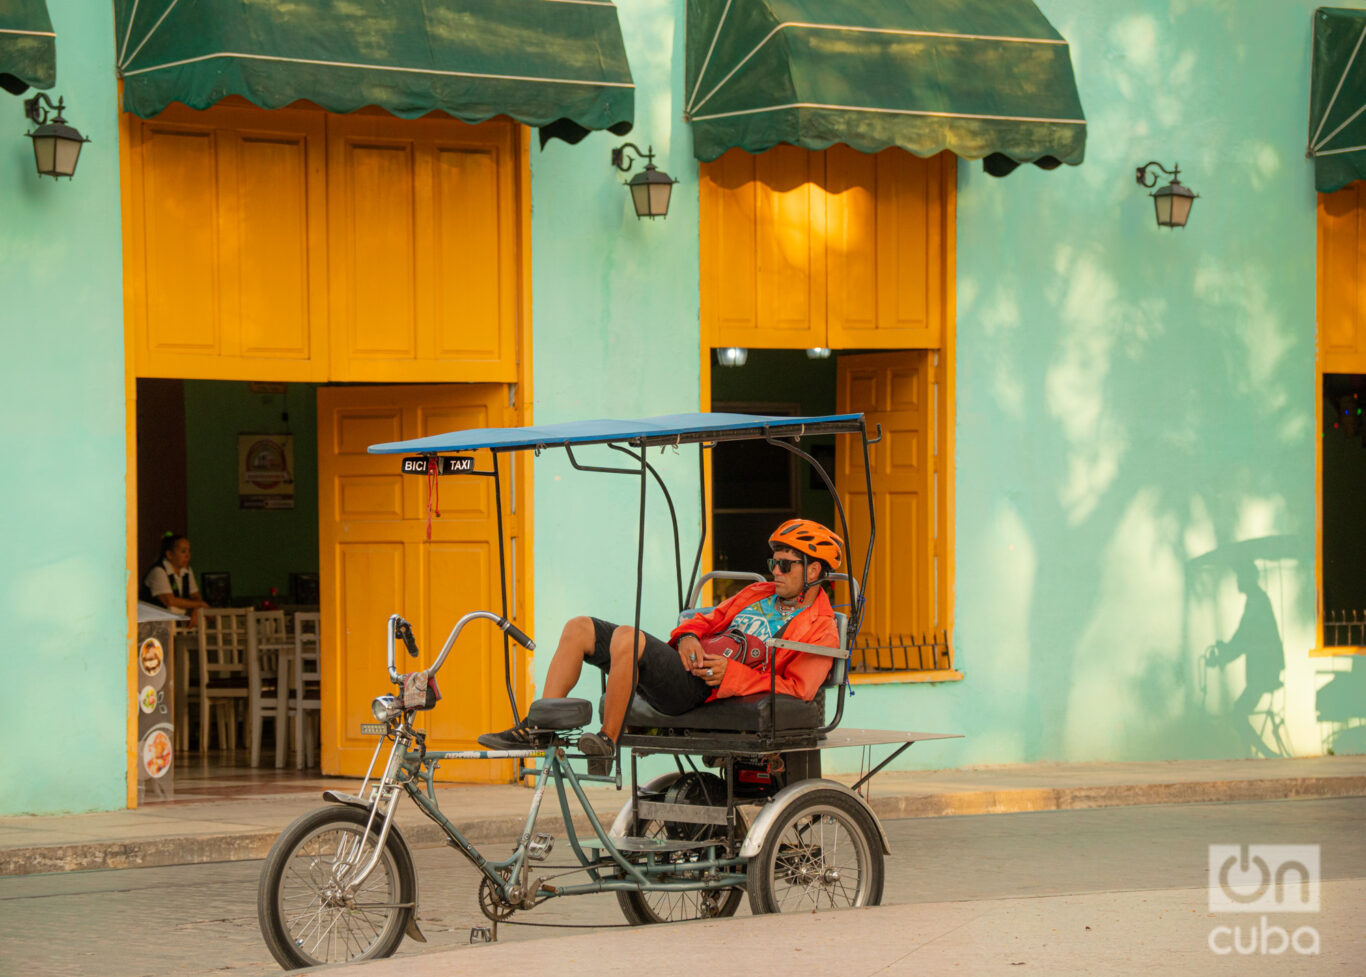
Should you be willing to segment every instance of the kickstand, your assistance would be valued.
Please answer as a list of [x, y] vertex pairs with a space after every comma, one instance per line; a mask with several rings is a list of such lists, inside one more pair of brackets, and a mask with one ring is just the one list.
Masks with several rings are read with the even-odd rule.
[[493, 943], [497, 942], [497, 933], [498, 925], [496, 920], [494, 920], [491, 927], [471, 927], [469, 940], [470, 944], [485, 943]]

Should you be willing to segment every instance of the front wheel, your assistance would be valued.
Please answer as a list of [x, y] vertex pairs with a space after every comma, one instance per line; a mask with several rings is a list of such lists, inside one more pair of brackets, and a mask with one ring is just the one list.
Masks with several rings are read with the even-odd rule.
[[398, 947], [414, 911], [415, 873], [406, 845], [391, 831], [372, 873], [359, 888], [349, 892], [345, 877], [370, 860], [378, 840], [377, 827], [366, 833], [369, 811], [334, 805], [302, 815], [280, 835], [269, 853], [262, 871], [258, 895], [258, 914], [261, 930], [272, 956], [287, 970], [326, 964], [387, 957]]
[[804, 912], [880, 904], [883, 889], [884, 861], [878, 827], [866, 808], [855, 798], [834, 789], [818, 789], [797, 798], [771, 828], [759, 852], [748, 865], [748, 893], [752, 913]]

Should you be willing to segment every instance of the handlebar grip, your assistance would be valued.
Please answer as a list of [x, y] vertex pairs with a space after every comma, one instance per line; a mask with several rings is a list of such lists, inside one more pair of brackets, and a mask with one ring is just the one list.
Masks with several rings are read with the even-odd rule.
[[418, 657], [419, 653], [417, 645], [413, 635], [411, 625], [405, 620], [400, 620], [396, 626], [396, 633], [402, 640], [410, 656], [414, 658]]
[[535, 651], [535, 642], [517, 627], [504, 619], [502, 625], [507, 634], [515, 641], [529, 651]]

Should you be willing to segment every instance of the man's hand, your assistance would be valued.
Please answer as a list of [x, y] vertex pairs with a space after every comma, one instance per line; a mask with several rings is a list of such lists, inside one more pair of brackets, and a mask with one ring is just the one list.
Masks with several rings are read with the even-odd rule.
[[695, 673], [704, 653], [699, 639], [695, 635], [689, 634], [679, 639], [678, 650], [682, 664], [685, 670]]
[[697, 666], [691, 669], [694, 675], [700, 678], [709, 686], [714, 688], [720, 685], [730, 660], [724, 656], [702, 653]]

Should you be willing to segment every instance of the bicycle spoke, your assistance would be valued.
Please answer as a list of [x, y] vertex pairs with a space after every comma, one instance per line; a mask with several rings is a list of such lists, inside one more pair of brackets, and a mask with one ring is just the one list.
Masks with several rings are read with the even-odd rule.
[[280, 916], [287, 936], [308, 957], [321, 963], [342, 962], [362, 957], [382, 941], [386, 929], [401, 910], [393, 907], [400, 899], [393, 860], [382, 855], [368, 879], [349, 895], [343, 882], [375, 854], [374, 837], [363, 837], [361, 826], [331, 827], [302, 842], [284, 867], [277, 896]]
[[867, 896], [866, 888], [869, 853], [863, 835], [842, 810], [818, 807], [798, 815], [785, 825], [776, 844], [768, 870], [773, 908], [780, 912], [803, 911], [824, 911], [864, 904]]

